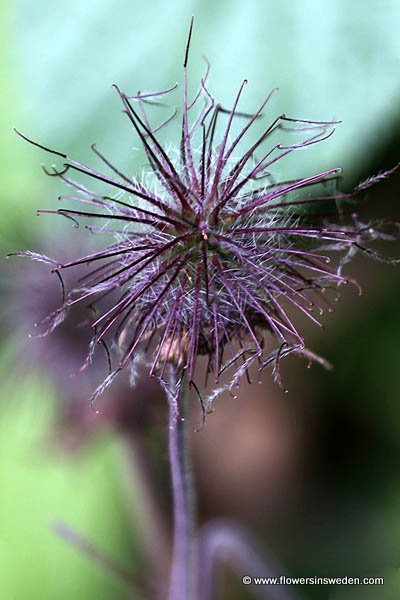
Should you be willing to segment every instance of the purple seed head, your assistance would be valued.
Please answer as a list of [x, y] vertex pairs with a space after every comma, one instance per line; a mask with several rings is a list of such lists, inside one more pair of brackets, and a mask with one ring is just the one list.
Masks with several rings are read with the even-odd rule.
[[[187, 88], [188, 43], [184, 65], [182, 123], [179, 156], [161, 146], [157, 132], [168, 125], [176, 113], [158, 126], [151, 122], [148, 108], [176, 91], [176, 85], [165, 91], [128, 96], [115, 86], [130, 125], [142, 144], [151, 173], [137, 178], [126, 175], [93, 145], [92, 149], [105, 167], [101, 172], [21, 135], [24, 139], [64, 160], [63, 166], [45, 171], [73, 188], [73, 195], [63, 196], [65, 201], [82, 204], [79, 208], [67, 206], [51, 212], [68, 217], [76, 227], [83, 220], [90, 231], [110, 234], [110, 245], [63, 264], [36, 253], [20, 253], [48, 263], [63, 285], [62, 306], [41, 322], [44, 335], [52, 331], [76, 304], [86, 304], [94, 312], [91, 321], [93, 336], [84, 368], [91, 362], [96, 346], [113, 342], [119, 353], [118, 362], [93, 395], [93, 401], [124, 367], [130, 366], [134, 377], [138, 362], [147, 364], [150, 374], [167, 381], [166, 371], [171, 364], [194, 385], [198, 355], [208, 356], [207, 370], [218, 381], [222, 371], [233, 369], [230, 387], [255, 359], [261, 370], [271, 363], [277, 380], [279, 359], [293, 351], [313, 358], [296, 323], [296, 312], [305, 315], [317, 325], [325, 309], [331, 310], [339, 285], [356, 282], [342, 273], [342, 268], [358, 250], [382, 258], [368, 244], [378, 238], [391, 239], [392, 235], [381, 230], [391, 223], [362, 223], [354, 213], [346, 217], [346, 204], [352, 209], [357, 192], [387, 176], [391, 171], [372, 177], [350, 193], [327, 193], [327, 188], [337, 183], [342, 169], [334, 168], [302, 177], [281, 181], [273, 178], [274, 165], [288, 155], [326, 140], [333, 133], [336, 122], [298, 119], [279, 114], [265, 126], [261, 135], [251, 137], [255, 123], [260, 121], [275, 90], [271, 91], [253, 115], [242, 111], [242, 97], [247, 81], [243, 81], [229, 111], [216, 102], [208, 87], [209, 64], [195, 96], [189, 100]], [[81, 276], [68, 292], [64, 287], [63, 273], [76, 268]], [[91, 180], [104, 183], [104, 194], [89, 189]], [[297, 141], [284, 145], [278, 136], [294, 133]], [[276, 340], [275, 351], [264, 342], [267, 332]]]

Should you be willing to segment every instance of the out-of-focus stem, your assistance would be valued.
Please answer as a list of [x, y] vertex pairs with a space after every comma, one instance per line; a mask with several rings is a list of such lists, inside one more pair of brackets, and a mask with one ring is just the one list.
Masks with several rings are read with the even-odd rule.
[[258, 549], [254, 541], [242, 527], [233, 522], [223, 519], [216, 519], [204, 526], [199, 538], [200, 558], [199, 571], [199, 600], [213, 600], [218, 586], [218, 572], [222, 563], [228, 564], [239, 576], [245, 586], [245, 578], [247, 577], [248, 587], [254, 595], [264, 600], [298, 600], [296, 593], [283, 585], [256, 585], [251, 582], [254, 577], [270, 578], [279, 577], [285, 572], [274, 559], [268, 557]]
[[135, 592], [137, 597], [144, 597], [145, 589], [138, 582], [132, 573], [122, 565], [108, 556], [100, 550], [88, 539], [67, 524], [61, 521], [57, 521], [52, 524], [52, 531], [66, 542], [75, 548], [81, 553], [85, 555], [100, 567], [106, 570], [129, 586], [131, 592]]
[[135, 432], [131, 435], [125, 437], [126, 457], [127, 468], [125, 471], [127, 475], [127, 483], [128, 503], [131, 510], [132, 520], [134, 527], [138, 528], [143, 539], [145, 552], [149, 561], [153, 580], [152, 585], [155, 596], [165, 600], [165, 585], [168, 575], [169, 553], [169, 541], [164, 518], [157, 501], [157, 497], [151, 477], [151, 471], [147, 458], [147, 453], [139, 432]]
[[168, 399], [169, 403], [169, 454], [173, 500], [173, 549], [170, 580], [169, 600], [194, 600], [196, 584], [195, 562], [194, 509], [194, 496], [188, 444], [188, 390], [184, 380], [181, 384], [175, 386], [176, 393], [171, 395]]

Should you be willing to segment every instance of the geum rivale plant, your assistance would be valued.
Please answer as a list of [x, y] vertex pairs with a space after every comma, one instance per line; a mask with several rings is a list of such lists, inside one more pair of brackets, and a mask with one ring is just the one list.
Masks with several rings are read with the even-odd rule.
[[[185, 452], [184, 418], [186, 411], [183, 390], [189, 386], [196, 390], [204, 415], [210, 410], [212, 401], [221, 391], [231, 390], [254, 362], [260, 374], [270, 364], [279, 384], [279, 361], [292, 352], [324, 362], [306, 347], [304, 338], [296, 323], [295, 312], [300, 313], [319, 326], [322, 312], [331, 310], [340, 286], [349, 283], [360, 289], [356, 281], [344, 273], [344, 267], [357, 251], [390, 262], [370, 246], [372, 241], [394, 239], [399, 225], [385, 220], [363, 223], [353, 211], [357, 194], [390, 174], [394, 169], [370, 178], [348, 194], [337, 191], [341, 168], [333, 168], [292, 179], [276, 180], [273, 174], [275, 165], [291, 154], [323, 142], [331, 136], [338, 121], [315, 121], [278, 114], [254, 139], [250, 134], [262, 120], [275, 89], [271, 91], [253, 114], [239, 108], [247, 81], [243, 81], [229, 110], [217, 103], [208, 86], [209, 64], [194, 98], [188, 99], [187, 66], [191, 29], [184, 59], [183, 102], [179, 151], [163, 147], [157, 133], [176, 120], [176, 111], [157, 127], [150, 121], [149, 106], [162, 105], [177, 85], [161, 92], [127, 95], [115, 86], [130, 125], [140, 141], [147, 158], [146, 172], [138, 178], [125, 173], [93, 145], [92, 150], [109, 172], [98, 171], [60, 152], [38, 143], [18, 132], [25, 140], [63, 160], [62, 165], [44, 169], [48, 175], [60, 178], [74, 193], [59, 198], [84, 205], [80, 208], [66, 207], [38, 212], [55, 213], [69, 218], [77, 228], [81, 220], [88, 221], [87, 231], [111, 236], [111, 244], [65, 263], [34, 252], [17, 253], [49, 264], [62, 284], [63, 304], [39, 323], [42, 336], [51, 333], [77, 304], [87, 303], [93, 335], [83, 369], [89, 365], [98, 344], [116, 349], [117, 360], [93, 395], [92, 404], [122, 369], [129, 368], [134, 381], [138, 364], [146, 364], [150, 375], [158, 378], [166, 391], [170, 409], [170, 446], [175, 512], [175, 541], [171, 583], [171, 599], [191, 598], [195, 587], [192, 576], [195, 557], [191, 519], [190, 480]], [[216, 384], [206, 400], [199, 388], [197, 362], [201, 355], [207, 356], [206, 369]], [[69, 291], [63, 283], [63, 272], [84, 265], [89, 268]], [[296, 135], [296, 141], [287, 144], [275, 140], [280, 133]], [[103, 194], [89, 188], [91, 179], [106, 186]], [[74, 173], [87, 181], [72, 179]], [[221, 384], [221, 374], [229, 374]]]

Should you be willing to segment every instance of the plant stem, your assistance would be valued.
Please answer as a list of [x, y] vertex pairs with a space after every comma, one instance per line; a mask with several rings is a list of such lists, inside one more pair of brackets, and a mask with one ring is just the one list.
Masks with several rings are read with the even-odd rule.
[[[248, 533], [239, 525], [232, 521], [224, 519], [215, 519], [205, 525], [199, 535], [200, 557], [200, 565], [201, 581], [199, 581], [199, 600], [212, 600], [215, 596], [219, 586], [218, 576], [223, 566], [228, 564], [241, 580], [243, 576], [273, 578], [279, 578], [284, 573], [284, 569], [276, 561], [273, 557], [266, 554], [265, 549], [262, 551]], [[253, 584], [248, 586], [250, 591], [259, 598], [265, 600], [298, 600], [297, 593], [286, 586], [261, 585], [257, 586]]]
[[[115, 561], [95, 546], [91, 540], [86, 538], [81, 534], [63, 521], [57, 521], [52, 524], [52, 531], [65, 542], [69, 544], [82, 554], [86, 556], [103, 569], [108, 571], [129, 586], [129, 588], [139, 594], [140, 585], [132, 573], [122, 565]], [[140, 589], [142, 593], [146, 590]]]
[[169, 408], [169, 454], [173, 500], [173, 548], [170, 581], [169, 600], [193, 600], [195, 596], [196, 575], [195, 570], [194, 509], [194, 499], [188, 442], [188, 390], [184, 379], [180, 384], [176, 382], [173, 388], [176, 393], [168, 394]]
[[168, 575], [168, 567], [169, 543], [163, 515], [158, 502], [157, 493], [151, 479], [151, 466], [149, 462], [143, 437], [139, 432], [132, 432], [126, 439], [125, 449], [124, 480], [127, 495], [129, 499], [128, 504], [133, 525], [142, 537], [146, 554], [150, 564], [154, 579], [152, 585], [156, 598], [165, 599], [165, 582]]

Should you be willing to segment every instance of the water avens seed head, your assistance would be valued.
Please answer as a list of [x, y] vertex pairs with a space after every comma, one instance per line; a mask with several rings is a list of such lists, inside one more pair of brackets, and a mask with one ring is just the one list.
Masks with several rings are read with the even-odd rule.
[[[246, 81], [242, 82], [229, 110], [218, 104], [208, 88], [209, 64], [194, 97], [188, 99], [187, 85], [188, 45], [184, 59], [182, 122], [178, 158], [173, 150], [162, 147], [157, 133], [174, 121], [175, 113], [159, 124], [152, 123], [147, 108], [176, 92], [177, 85], [160, 92], [128, 96], [115, 86], [128, 120], [143, 147], [150, 172], [136, 178], [126, 175], [94, 145], [92, 149], [106, 170], [95, 170], [62, 153], [19, 135], [41, 149], [62, 159], [62, 166], [45, 169], [47, 175], [57, 177], [73, 190], [73, 195], [61, 197], [69, 203], [82, 203], [81, 209], [65, 207], [43, 212], [60, 214], [77, 226], [84, 220], [90, 232], [110, 235], [111, 243], [102, 249], [63, 264], [36, 253], [18, 253], [49, 264], [63, 286], [63, 305], [40, 323], [44, 334], [50, 333], [76, 304], [86, 303], [92, 312], [96, 305], [99, 312], [90, 317], [93, 336], [85, 366], [89, 364], [97, 345], [115, 341], [119, 360], [93, 395], [92, 401], [111, 383], [119, 371], [132, 363], [137, 355], [166, 386], [169, 365], [194, 385], [199, 354], [207, 357], [207, 372], [213, 374], [216, 383], [225, 371], [230, 373], [229, 382], [216, 388], [202, 407], [206, 412], [217, 393], [234, 387], [255, 361], [260, 371], [272, 365], [275, 380], [280, 384], [279, 361], [293, 351], [311, 360], [323, 360], [306, 350], [304, 337], [296, 324], [295, 313], [301, 313], [317, 325], [322, 325], [314, 313], [332, 312], [333, 290], [347, 283], [359, 285], [343, 274], [343, 267], [360, 251], [379, 259], [384, 258], [369, 246], [373, 240], [394, 238], [399, 224], [383, 222], [362, 223], [353, 211], [356, 194], [390, 174], [394, 169], [367, 179], [352, 192], [325, 194], [330, 185], [335, 189], [342, 170], [336, 167], [299, 178], [276, 180], [272, 173], [277, 163], [289, 155], [322, 142], [331, 136], [337, 122], [300, 119], [280, 114], [270, 120], [263, 115], [275, 90], [270, 91], [255, 113], [244, 112], [240, 106]], [[86, 265], [88, 269], [71, 290], [64, 290], [62, 272]], [[262, 133], [251, 139], [251, 133], [262, 119], [267, 121]], [[105, 185], [103, 194], [89, 188], [92, 179]], [[293, 135], [292, 143], [275, 143], [277, 135]], [[353, 208], [351, 216], [346, 216], [346, 206]], [[108, 309], [101, 310], [105, 297]]]

